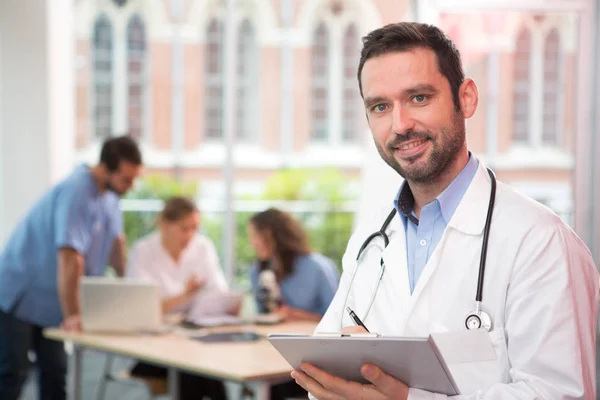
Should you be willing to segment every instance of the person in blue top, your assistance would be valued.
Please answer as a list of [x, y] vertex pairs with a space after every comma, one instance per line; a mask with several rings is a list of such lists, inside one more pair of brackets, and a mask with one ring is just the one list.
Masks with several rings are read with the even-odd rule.
[[[276, 313], [285, 321], [320, 321], [333, 298], [339, 284], [339, 272], [334, 262], [325, 256], [311, 251], [306, 233], [300, 223], [289, 214], [274, 208], [270, 208], [251, 217], [247, 229], [251, 244], [256, 254], [257, 260], [250, 270], [250, 277], [259, 313]], [[289, 381], [271, 386], [270, 395], [271, 400], [282, 400], [287, 398], [300, 397], [306, 398], [307, 392], [293, 381]]]
[[326, 312], [338, 286], [339, 280], [339, 272], [334, 262], [323, 255], [311, 251], [308, 244], [307, 236], [300, 223], [290, 215], [274, 208], [253, 215], [248, 226], [248, 234], [258, 260], [249, 272], [259, 312], [264, 313], [277, 313], [285, 320], [302, 320], [319, 321]]
[[65, 179], [46, 192], [17, 225], [0, 254], [0, 400], [17, 400], [27, 376], [29, 364], [28, 351], [35, 350], [38, 370], [40, 399], [62, 400], [66, 398], [66, 356], [63, 343], [43, 338], [42, 328], [57, 326], [76, 331], [81, 329], [78, 293], [80, 275], [103, 275], [107, 264], [111, 265], [118, 275], [123, 275], [125, 267], [125, 241], [122, 232], [122, 214], [119, 208], [119, 198], [129, 190], [141, 172], [142, 160], [138, 146], [130, 137], [116, 137], [103, 142], [99, 164], [92, 166], [80, 165]]

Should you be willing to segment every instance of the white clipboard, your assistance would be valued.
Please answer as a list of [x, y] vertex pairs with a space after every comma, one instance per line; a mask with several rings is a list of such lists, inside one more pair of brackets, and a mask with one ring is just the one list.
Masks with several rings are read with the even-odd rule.
[[338, 334], [297, 335], [293, 334], [271, 334], [266, 337], [295, 370], [299, 370], [302, 363], [309, 363], [329, 373], [347, 380], [366, 383], [360, 372], [360, 368], [366, 363], [375, 364], [388, 374], [398, 379], [410, 387], [447, 395], [460, 395], [458, 387], [448, 367], [432, 337], [379, 337], [375, 334], [362, 333]]

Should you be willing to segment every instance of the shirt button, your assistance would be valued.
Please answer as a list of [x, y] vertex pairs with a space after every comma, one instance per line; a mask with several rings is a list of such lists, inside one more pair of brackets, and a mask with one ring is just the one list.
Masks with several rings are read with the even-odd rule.
[[421, 239], [419, 243], [420, 243], [421, 246], [425, 246], [427, 243], [427, 242], [425, 239]]

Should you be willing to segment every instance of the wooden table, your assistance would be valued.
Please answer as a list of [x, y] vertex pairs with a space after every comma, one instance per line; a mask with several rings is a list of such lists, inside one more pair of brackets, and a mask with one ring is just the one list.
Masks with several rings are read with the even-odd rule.
[[[266, 339], [253, 342], [205, 343], [190, 338], [179, 331], [162, 335], [125, 335], [74, 333], [67, 332], [57, 329], [44, 330], [44, 335], [51, 339], [73, 343], [71, 359], [72, 377], [71, 400], [81, 400], [81, 381], [82, 353], [85, 348], [128, 357], [166, 367], [169, 372], [169, 392], [173, 400], [178, 399], [178, 371], [184, 371], [224, 381], [230, 399], [235, 399], [241, 396], [243, 385], [250, 387], [256, 395], [257, 399], [269, 399], [270, 385], [288, 379], [291, 368], [287, 362], [270, 344]], [[202, 332], [237, 331], [245, 330], [264, 335], [270, 333], [313, 333], [317, 323], [305, 322], [292, 322], [269, 326], [251, 325], [211, 328]]]

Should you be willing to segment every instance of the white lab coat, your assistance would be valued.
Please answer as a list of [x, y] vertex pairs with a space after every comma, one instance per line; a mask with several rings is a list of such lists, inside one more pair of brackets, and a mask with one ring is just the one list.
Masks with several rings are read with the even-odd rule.
[[[462, 393], [457, 399], [596, 399], [595, 339], [598, 296], [598, 274], [588, 249], [572, 230], [547, 208], [521, 195], [508, 186], [498, 182], [487, 255], [482, 308], [491, 316], [493, 325], [490, 334], [498, 360], [451, 365], [450, 369]], [[464, 330], [465, 316], [474, 309], [482, 238], [490, 193], [490, 179], [481, 161], [478, 170], [423, 271], [411, 296], [408, 280], [405, 233], [400, 218], [396, 215], [387, 231], [390, 238], [389, 246], [381, 253], [382, 242], [377, 238], [362, 259], [346, 303], [363, 319], [379, 276], [381, 255], [385, 262], [386, 270], [369, 315], [363, 321], [370, 331], [390, 336], [425, 336], [432, 332], [452, 332]], [[390, 199], [390, 206], [374, 212], [373, 218], [359, 226], [351, 238], [343, 259], [343, 273], [338, 291], [316, 331], [321, 332], [339, 331], [343, 317], [343, 326], [354, 325], [343, 308], [358, 250], [367, 236], [379, 229], [393, 206]], [[409, 399], [446, 399], [445, 395], [410, 389]]]

